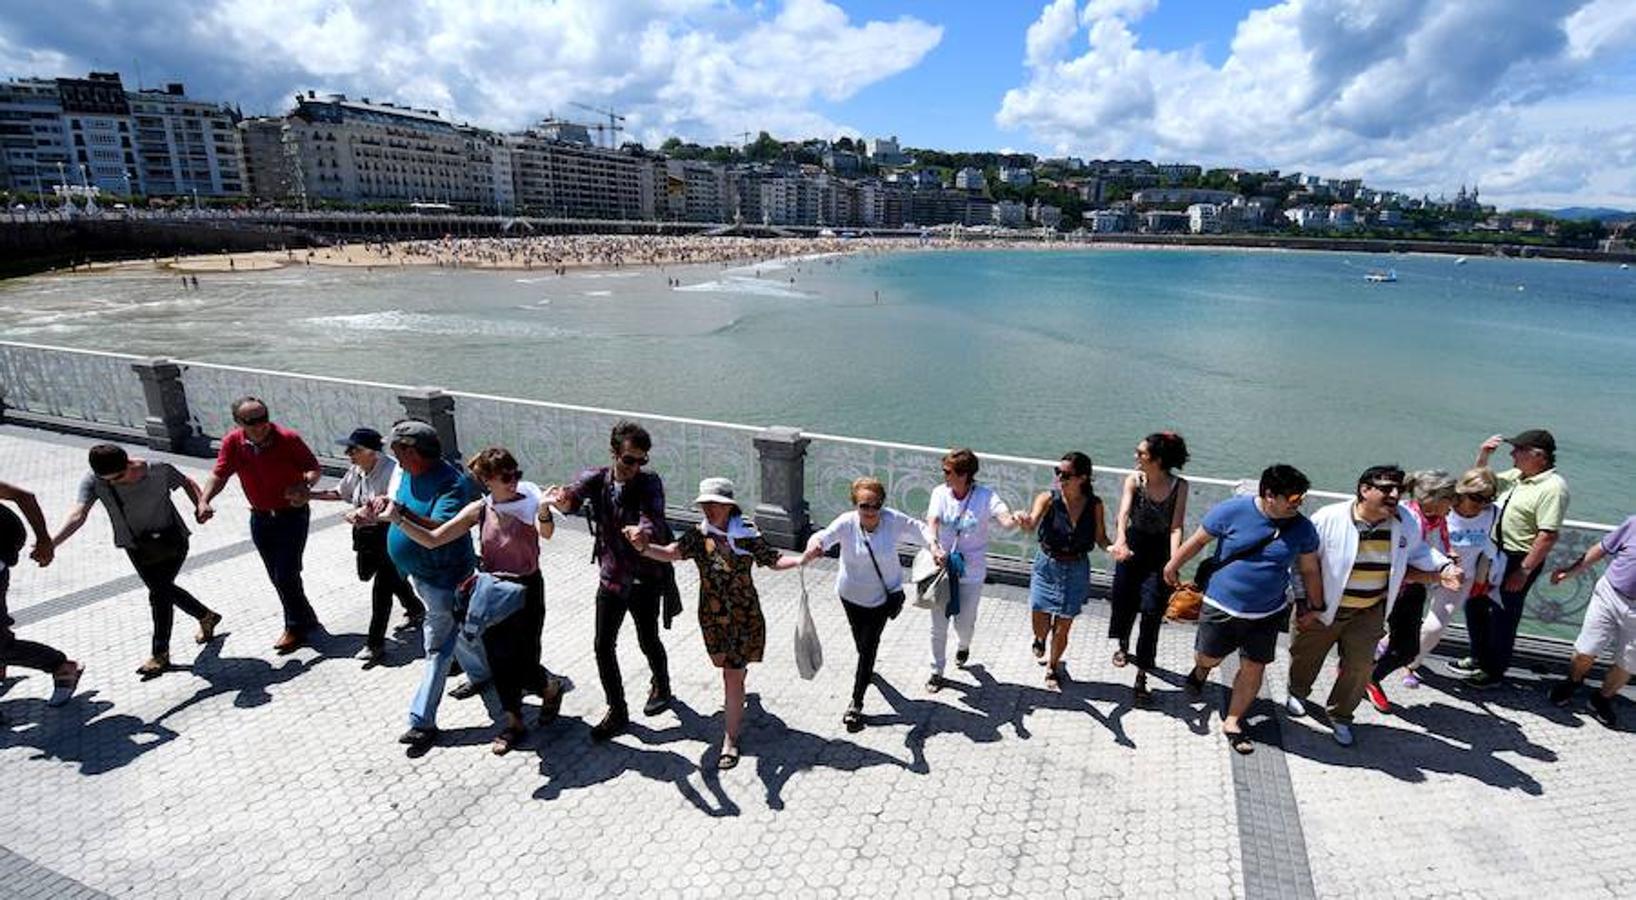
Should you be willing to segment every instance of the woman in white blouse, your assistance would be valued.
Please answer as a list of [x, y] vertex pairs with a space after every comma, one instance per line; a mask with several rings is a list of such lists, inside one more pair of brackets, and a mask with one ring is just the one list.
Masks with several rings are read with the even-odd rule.
[[873, 672], [880, 640], [887, 620], [896, 616], [902, 607], [904, 577], [896, 547], [901, 543], [927, 544], [921, 523], [897, 510], [884, 507], [885, 487], [876, 477], [861, 477], [852, 482], [850, 496], [855, 509], [841, 514], [810, 539], [802, 563], [810, 562], [832, 548], [839, 547], [840, 568], [835, 586], [850, 626], [858, 656], [851, 699], [842, 722], [852, 733], [863, 729], [862, 701]]

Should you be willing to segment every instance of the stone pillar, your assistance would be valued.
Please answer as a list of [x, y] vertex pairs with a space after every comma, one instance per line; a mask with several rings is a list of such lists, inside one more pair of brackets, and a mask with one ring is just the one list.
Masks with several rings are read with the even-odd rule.
[[174, 453], [209, 455], [209, 441], [196, 431], [192, 422], [179, 365], [165, 358], [151, 358], [131, 365], [141, 382], [148, 412], [144, 420], [147, 444], [154, 449]]
[[760, 502], [755, 508], [753, 517], [757, 527], [771, 544], [782, 549], [802, 549], [811, 532], [808, 505], [804, 498], [804, 462], [809, 439], [802, 436], [799, 429], [787, 427], [772, 427], [764, 430], [753, 439], [757, 450], [760, 476]]
[[406, 417], [426, 422], [434, 427], [442, 444], [444, 457], [458, 465], [461, 459], [454, 416], [454, 398], [445, 393], [441, 388], [430, 387], [410, 388], [398, 396], [406, 412]]

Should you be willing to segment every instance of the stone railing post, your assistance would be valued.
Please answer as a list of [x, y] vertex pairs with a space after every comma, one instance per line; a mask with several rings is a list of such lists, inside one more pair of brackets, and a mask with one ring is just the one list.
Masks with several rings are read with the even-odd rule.
[[193, 428], [179, 365], [165, 358], [152, 358], [130, 365], [141, 381], [147, 411], [144, 422], [147, 442], [151, 448], [167, 452], [208, 455], [208, 440]]
[[803, 437], [799, 429], [786, 427], [772, 427], [764, 430], [752, 440], [757, 450], [760, 476], [760, 501], [753, 513], [755, 524], [772, 545], [785, 549], [801, 549], [811, 532], [808, 505], [804, 498], [804, 460], [810, 439]]
[[407, 388], [398, 398], [406, 413], [406, 417], [426, 422], [434, 427], [442, 444], [444, 457], [458, 464], [461, 458], [454, 416], [454, 398], [439, 388], [431, 387]]

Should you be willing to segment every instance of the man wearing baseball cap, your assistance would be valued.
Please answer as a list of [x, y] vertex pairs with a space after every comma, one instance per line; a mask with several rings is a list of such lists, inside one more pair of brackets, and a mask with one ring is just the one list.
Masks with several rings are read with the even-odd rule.
[[1468, 683], [1479, 688], [1500, 684], [1511, 662], [1516, 636], [1528, 594], [1559, 537], [1569, 503], [1568, 485], [1556, 470], [1556, 442], [1549, 430], [1529, 429], [1508, 438], [1496, 433], [1480, 445], [1475, 465], [1487, 467], [1490, 456], [1502, 444], [1509, 444], [1513, 467], [1497, 473], [1499, 517], [1497, 525], [1499, 543], [1507, 561], [1498, 604], [1480, 600], [1468, 606], [1467, 619], [1472, 649], [1472, 655], [1451, 665], [1455, 672], [1468, 675]]

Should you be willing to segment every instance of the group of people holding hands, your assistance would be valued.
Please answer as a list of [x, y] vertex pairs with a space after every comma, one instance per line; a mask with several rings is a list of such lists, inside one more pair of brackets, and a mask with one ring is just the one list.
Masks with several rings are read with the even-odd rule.
[[[55, 535], [29, 492], [0, 482], [0, 495], [24, 514], [0, 517], [0, 661], [52, 672], [54, 706], [71, 699], [84, 667], [54, 649], [15, 638], [3, 602], [26, 522], [36, 535], [32, 559], [45, 566], [100, 502], [111, 517], [113, 537], [147, 587], [154, 625], [150, 655], [136, 670], [145, 679], [167, 671], [175, 609], [197, 620], [196, 642], [213, 641], [222, 618], [176, 582], [188, 553], [188, 527], [171, 494], [184, 493], [198, 525], [211, 520], [213, 499], [236, 475], [250, 504], [250, 534], [285, 612], [274, 650], [289, 654], [321, 629], [300, 576], [313, 501], [345, 503], [360, 579], [371, 583], [372, 612], [361, 658], [366, 668], [381, 663], [394, 600], [420, 637], [426, 661], [399, 741], [421, 751], [435, 743], [446, 679], [457, 669], [466, 677], [449, 696], [481, 696], [498, 729], [490, 749], [505, 754], [527, 736], [523, 697], [539, 696], [538, 724], [556, 716], [566, 684], [541, 661], [546, 605], [539, 553], [561, 514], [585, 516], [598, 566], [593, 650], [608, 710], [590, 732], [600, 742], [626, 729], [631, 717], [615, 647], [628, 614], [651, 675], [642, 713], [659, 716], [673, 702], [668, 657], [660, 632], [683, 608], [672, 564], [691, 560], [699, 573], [697, 616], [706, 653], [723, 675], [724, 731], [716, 764], [726, 770], [739, 762], [747, 667], [765, 658], [766, 630], [752, 569], [789, 569], [836, 556], [836, 589], [857, 653], [843, 727], [857, 732], [884, 631], [912, 594], [929, 609], [928, 692], [944, 688], [950, 625], [957, 668], [971, 660], [992, 527], [1032, 531], [1037, 541], [1029, 588], [1033, 650], [1049, 690], [1062, 687], [1069, 632], [1092, 592], [1090, 553], [1100, 547], [1114, 560], [1108, 635], [1114, 667], [1133, 667], [1132, 698], [1139, 705], [1151, 702], [1159, 632], [1174, 591], [1196, 588], [1202, 603], [1186, 688], [1196, 694], [1228, 655], [1240, 657], [1222, 729], [1233, 750], [1254, 752], [1244, 720], [1284, 630], [1291, 630], [1288, 716], [1309, 715], [1308, 695], [1334, 648], [1339, 671], [1323, 705], [1336, 742], [1351, 746], [1353, 712], [1364, 699], [1388, 713], [1387, 679], [1401, 669], [1403, 688], [1418, 688], [1425, 660], [1457, 611], [1464, 610], [1473, 651], [1449, 667], [1476, 688], [1498, 684], [1509, 668], [1523, 604], [1562, 528], [1569, 498], [1549, 432], [1534, 430], [1482, 443], [1474, 466], [1460, 475], [1373, 465], [1359, 476], [1354, 496], [1302, 515], [1309, 479], [1288, 464], [1269, 466], [1251, 493], [1216, 504], [1187, 535], [1187, 443], [1175, 432], [1155, 432], [1138, 441], [1112, 517], [1093, 488], [1092, 459], [1077, 450], [1059, 458], [1051, 486], [1014, 511], [978, 475], [981, 461], [968, 448], [949, 451], [923, 517], [887, 507], [887, 486], [867, 475], [850, 484], [851, 508], [812, 535], [801, 554], [783, 555], [745, 519], [731, 480], [705, 478], [694, 501], [702, 521], [673, 528], [662, 479], [648, 468], [651, 438], [640, 425], [621, 421], [610, 432], [609, 459], [562, 485], [531, 483], [510, 451], [491, 446], [459, 466], [445, 458], [438, 429], [417, 420], [398, 421], [386, 435], [362, 427], [339, 440], [351, 465], [336, 486], [319, 490], [320, 464], [299, 434], [271, 421], [265, 402], [245, 396], [232, 407], [235, 422], [202, 486], [168, 463], [131, 458], [117, 445], [95, 445], [75, 503]], [[1614, 725], [1613, 701], [1636, 661], [1636, 516], [1551, 578], [1556, 582], [1606, 558], [1566, 680], [1551, 688], [1551, 701], [1567, 705], [1602, 653], [1613, 650], [1616, 663], [1590, 701], [1596, 719]], [[910, 572], [899, 555], [905, 544], [924, 548], [926, 572]], [[1507, 442], [1514, 466], [1496, 473], [1486, 463]], [[1214, 544], [1191, 584], [1182, 570]]]

